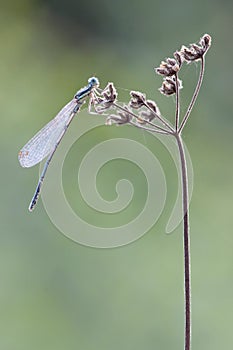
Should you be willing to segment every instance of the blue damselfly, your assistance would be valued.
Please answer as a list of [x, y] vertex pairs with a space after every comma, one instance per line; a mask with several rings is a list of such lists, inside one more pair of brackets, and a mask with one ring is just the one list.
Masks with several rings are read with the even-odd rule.
[[47, 156], [48, 156], [41, 174], [33, 197], [29, 206], [29, 211], [33, 210], [36, 204], [40, 194], [42, 184], [47, 170], [51, 160], [66, 131], [74, 117], [80, 109], [86, 98], [92, 95], [99, 85], [99, 80], [95, 77], [88, 78], [88, 85], [78, 91], [72, 100], [65, 105], [58, 114], [35, 135], [19, 152], [18, 157], [20, 163], [22, 167], [31, 167], [40, 162]]

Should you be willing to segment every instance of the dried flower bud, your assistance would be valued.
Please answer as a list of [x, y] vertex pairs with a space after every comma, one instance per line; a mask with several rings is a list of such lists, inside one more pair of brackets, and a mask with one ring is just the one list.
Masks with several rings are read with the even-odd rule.
[[105, 124], [108, 125], [116, 124], [117, 125], [121, 125], [129, 123], [132, 119], [132, 115], [129, 113], [127, 113], [128, 108], [125, 106], [126, 111], [122, 111], [118, 110], [116, 115], [109, 115], [106, 120]]
[[110, 126], [114, 124], [117, 124], [118, 126], [120, 119], [121, 118], [117, 115], [110, 115], [106, 118], [105, 125], [106, 125]]
[[206, 52], [207, 52], [211, 45], [211, 40], [212, 40], [210, 35], [209, 34], [205, 34], [200, 40], [200, 43], [203, 48], [205, 51]]
[[[161, 88], [159, 90], [161, 93], [167, 96], [169, 96], [176, 93], [176, 83], [174, 78], [173, 77], [169, 78], [168, 77], [164, 78]], [[180, 90], [182, 87], [182, 81], [180, 80], [178, 80], [178, 86]]]
[[146, 102], [146, 106], [147, 106], [152, 110], [153, 110], [155, 114], [160, 115], [160, 112], [158, 107], [156, 103], [152, 100], [147, 100]]
[[94, 103], [96, 110], [99, 112], [97, 113], [101, 113], [108, 109], [112, 107], [114, 103], [117, 99], [117, 92], [113, 84], [114, 83], [108, 83], [104, 90], [101, 92], [100, 96], [96, 95], [94, 99]]
[[131, 97], [129, 104], [130, 107], [136, 109], [138, 109], [145, 105], [146, 97], [143, 93], [135, 91], [131, 91], [130, 93]]
[[173, 55], [177, 62], [179, 66], [180, 68], [183, 62], [183, 58], [180, 53], [181, 52], [176, 51]]
[[137, 122], [141, 124], [146, 124], [147, 122], [151, 122], [155, 117], [156, 119], [156, 115], [160, 115], [160, 113], [159, 109], [157, 105], [154, 101], [150, 100], [146, 100], [145, 104], [145, 108], [142, 110], [141, 110], [137, 119]]
[[112, 103], [116, 101], [117, 97], [117, 92], [116, 88], [115, 88], [113, 83], [109, 82], [105, 88], [102, 92], [101, 95], [105, 98], [106, 102], [110, 102]]
[[188, 46], [190, 47], [182, 46], [180, 53], [187, 62], [189, 63], [193, 61], [197, 60], [204, 56], [204, 55], [208, 50], [211, 44], [211, 39], [210, 35], [206, 34], [200, 39], [200, 40], [198, 44], [192, 44]]
[[177, 74], [178, 71], [180, 70], [182, 63], [181, 55], [177, 52], [175, 52], [174, 55], [175, 58], [167, 58], [166, 61], [162, 61], [159, 67], [157, 68], [155, 68], [156, 73], [167, 77], [170, 76]]

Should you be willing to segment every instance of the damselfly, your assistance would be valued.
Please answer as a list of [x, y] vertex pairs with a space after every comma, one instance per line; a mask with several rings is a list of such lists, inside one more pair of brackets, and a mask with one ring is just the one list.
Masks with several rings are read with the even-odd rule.
[[88, 85], [78, 91], [70, 102], [62, 108], [60, 112], [33, 137], [21, 150], [17, 156], [22, 167], [31, 167], [40, 162], [47, 156], [48, 156], [40, 177], [33, 197], [29, 206], [29, 211], [33, 210], [36, 204], [40, 194], [42, 184], [47, 170], [51, 160], [66, 131], [74, 117], [80, 109], [85, 100], [85, 98], [92, 95], [99, 85], [99, 80], [95, 77], [88, 78]]

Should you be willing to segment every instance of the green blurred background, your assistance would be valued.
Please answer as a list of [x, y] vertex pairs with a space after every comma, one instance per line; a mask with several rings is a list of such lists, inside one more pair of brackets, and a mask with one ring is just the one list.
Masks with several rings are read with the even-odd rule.
[[[125, 0], [73, 1], [22, 0], [18, 1], [0, 2], [0, 34], [1, 52], [0, 56], [1, 146], [1, 186], [0, 303], [0, 350], [73, 349], [97, 350], [118, 349], [183, 349], [183, 295], [182, 226], [178, 227], [172, 235], [165, 235], [165, 227], [175, 200], [177, 176], [173, 162], [162, 148], [153, 146], [152, 138], [137, 130], [103, 127], [96, 136], [96, 140], [126, 135], [138, 138], [156, 154], [166, 170], [168, 193], [165, 209], [157, 224], [139, 240], [124, 247], [104, 250], [85, 247], [70, 241], [54, 227], [40, 202], [34, 213], [30, 215], [27, 208], [38, 177], [38, 166], [27, 171], [18, 165], [17, 153], [24, 143], [55, 114], [86, 81], [88, 77], [95, 74], [101, 81], [103, 86], [109, 81], [114, 81], [116, 85], [128, 89], [142, 90], [157, 101], [164, 115], [172, 115], [175, 100], [159, 96], [160, 77], [154, 75], [153, 67], [181, 46], [196, 41], [206, 32], [212, 35], [213, 45], [207, 57], [206, 74], [200, 96], [183, 136], [191, 156], [195, 175], [194, 192], [191, 204], [192, 296], [193, 316], [193, 349], [233, 349], [233, 277], [232, 192], [233, 174], [232, 156], [233, 140], [232, 101], [230, 89], [232, 85], [232, 35], [233, 1], [191, 1]], [[185, 106], [192, 91], [199, 67], [193, 65], [184, 67], [182, 99]], [[107, 196], [105, 184], [114, 198], [115, 191], [106, 183], [109, 176], [104, 175], [98, 181], [103, 195]], [[121, 178], [125, 163], [114, 166], [112, 171]], [[125, 175], [135, 181], [135, 170], [132, 164]], [[139, 182], [135, 190], [140, 192], [137, 198], [145, 198]], [[65, 180], [67, 193], [72, 192], [72, 185]], [[138, 201], [132, 205], [132, 211], [138, 211]], [[81, 209], [88, 218], [88, 209]], [[66, 168], [73, 170], [71, 161]]]

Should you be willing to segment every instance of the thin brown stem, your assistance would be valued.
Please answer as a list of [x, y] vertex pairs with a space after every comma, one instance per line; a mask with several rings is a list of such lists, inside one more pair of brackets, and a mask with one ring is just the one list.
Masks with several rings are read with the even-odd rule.
[[159, 119], [173, 134], [174, 130], [165, 119], [156, 113], [155, 112], [150, 106], [147, 106], [149, 105], [145, 103], [144, 105], [155, 115], [155, 117]]
[[176, 104], [175, 121], [175, 129], [177, 133], [179, 126], [180, 107], [180, 103], [179, 84], [178, 75], [176, 72], [175, 77], [176, 93]]
[[190, 253], [190, 243], [189, 220], [189, 210], [188, 205], [189, 201], [188, 188], [188, 181], [186, 160], [184, 148], [181, 136], [179, 134], [175, 134], [178, 146], [180, 158], [181, 165], [182, 185], [183, 210], [183, 240], [184, 262], [184, 284], [185, 306], [185, 345], [184, 350], [191, 350], [191, 276]]
[[202, 56], [201, 59], [201, 65], [199, 77], [195, 90], [193, 94], [192, 98], [185, 115], [178, 131], [179, 135], [181, 133], [189, 117], [195, 102], [199, 93], [202, 83], [204, 74], [205, 66], [205, 56]]
[[[131, 115], [137, 119], [139, 119], [146, 122], [147, 124], [152, 126], [157, 129], [166, 133], [170, 133], [171, 132], [167, 132], [169, 131], [161, 127], [156, 125], [153, 123], [149, 121], [145, 120], [132, 112], [129, 110], [115, 103], [113, 103], [113, 107], [114, 106], [119, 109]], [[174, 130], [172, 129], [171, 129], [172, 131]], [[149, 107], [148, 108], [151, 110]], [[157, 114], [156, 115], [157, 117]]]
[[[150, 128], [143, 125], [140, 125], [134, 122], [130, 121], [129, 124], [132, 124], [130, 125], [135, 126], [139, 128], [150, 132], [154, 132], [155, 133], [168, 135], [171, 134], [169, 131], [163, 131]], [[146, 121], [145, 121], [146, 123], [148, 122]]]

